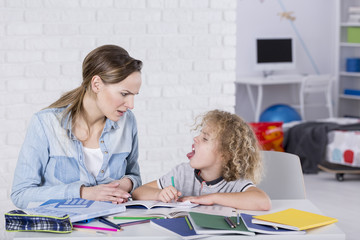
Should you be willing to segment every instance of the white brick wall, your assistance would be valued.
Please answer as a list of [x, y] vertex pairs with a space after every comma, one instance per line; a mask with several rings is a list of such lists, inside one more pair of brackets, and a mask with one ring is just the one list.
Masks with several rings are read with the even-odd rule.
[[[0, 0], [0, 107], [0, 215], [14, 207], [9, 198], [14, 170], [19, 150], [22, 143], [29, 119], [32, 115], [58, 98], [60, 94], [77, 86], [81, 81], [81, 63], [86, 54], [95, 47], [105, 44], [117, 44], [128, 50], [132, 56], [144, 60], [143, 85], [139, 95], [136, 99], [134, 112], [137, 118], [139, 130], [141, 172], [144, 183], [157, 178], [178, 163], [186, 160], [185, 154], [191, 149], [192, 137], [190, 130], [194, 117], [210, 109], [219, 108], [234, 112], [235, 98], [235, 60], [236, 34], [235, 30], [236, 10], [236, 0], [60, 0]], [[3, 221], [0, 221], [0, 239], [11, 238], [10, 234], [4, 233]]]

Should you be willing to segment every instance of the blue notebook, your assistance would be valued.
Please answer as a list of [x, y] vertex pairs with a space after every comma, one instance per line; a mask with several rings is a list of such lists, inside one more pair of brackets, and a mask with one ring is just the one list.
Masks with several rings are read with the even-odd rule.
[[307, 232], [303, 231], [300, 231], [284, 229], [280, 228], [276, 229], [274, 227], [265, 225], [256, 224], [252, 223], [252, 217], [255, 215], [244, 214], [246, 213], [240, 213], [241, 217], [248, 230], [255, 232], [255, 233], [272, 234], [276, 235], [277, 234], [304, 234]]
[[[178, 217], [180, 218], [156, 219], [151, 219], [151, 223], [164, 229], [172, 232], [176, 234], [184, 239], [193, 239], [207, 237], [204, 235], [198, 235], [193, 228], [193, 226], [191, 230], [185, 218], [186, 217]], [[191, 221], [188, 218], [189, 222]]]
[[123, 212], [127, 209], [121, 204], [114, 204], [107, 202], [96, 201], [83, 199], [79, 198], [73, 198], [71, 199], [51, 199], [43, 203], [39, 207], [25, 209], [24, 211], [28, 213], [41, 215], [62, 217], [67, 214], [70, 216], [70, 222], [76, 222], [97, 217], [104, 216], [117, 213]]

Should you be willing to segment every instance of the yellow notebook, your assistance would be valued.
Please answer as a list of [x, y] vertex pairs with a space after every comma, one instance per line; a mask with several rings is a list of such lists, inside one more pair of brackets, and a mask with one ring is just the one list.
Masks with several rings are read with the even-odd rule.
[[305, 230], [326, 225], [337, 222], [338, 220], [334, 218], [321, 215], [291, 208], [285, 210], [269, 214], [253, 216], [252, 223], [268, 225], [289, 229], [294, 230]]

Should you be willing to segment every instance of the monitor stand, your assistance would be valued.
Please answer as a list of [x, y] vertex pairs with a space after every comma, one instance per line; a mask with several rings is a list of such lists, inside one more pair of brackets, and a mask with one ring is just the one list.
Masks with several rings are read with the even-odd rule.
[[268, 70], [270, 71], [263, 70], [263, 77], [266, 78], [269, 76], [273, 75], [274, 73], [274, 71], [272, 70]]

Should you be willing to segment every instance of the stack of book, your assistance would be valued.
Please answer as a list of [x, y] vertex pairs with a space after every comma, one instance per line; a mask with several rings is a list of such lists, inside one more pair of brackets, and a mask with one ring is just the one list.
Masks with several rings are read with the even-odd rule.
[[360, 7], [358, 6], [350, 6], [348, 9], [348, 22], [351, 23], [360, 23]]
[[333, 223], [337, 222], [337, 219], [300, 210], [290, 208], [285, 210], [263, 215], [253, 215], [242, 213], [235, 217], [231, 217], [193, 212], [189, 212], [189, 215], [185, 217], [169, 219], [152, 219], [151, 223], [176, 234], [184, 239], [192, 239], [215, 235], [232, 234], [245, 235], [266, 234], [270, 234], [274, 235], [279, 234], [286, 234], [290, 235], [299, 234], [305, 234], [306, 230], [327, 225]]

